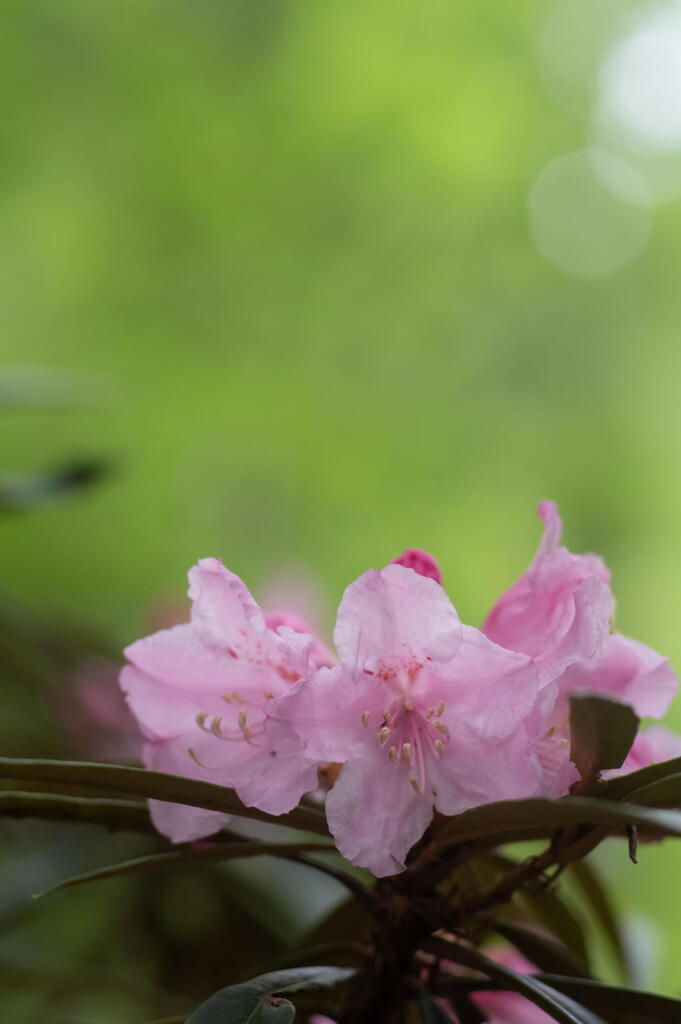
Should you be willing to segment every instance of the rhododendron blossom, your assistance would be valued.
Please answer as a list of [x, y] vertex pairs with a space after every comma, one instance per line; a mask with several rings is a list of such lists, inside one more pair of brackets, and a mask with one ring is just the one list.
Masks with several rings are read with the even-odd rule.
[[[235, 788], [242, 801], [278, 815], [295, 807], [303, 793], [317, 787], [317, 768], [304, 759], [275, 755], [263, 726], [268, 706], [302, 676], [329, 662], [328, 652], [304, 628], [302, 621], [273, 616], [268, 623], [243, 582], [215, 559], [206, 558], [190, 571], [191, 622], [156, 633], [131, 645], [125, 652], [131, 664], [122, 670], [121, 684], [146, 739], [143, 758], [147, 767], [177, 775], [200, 778]], [[150, 801], [155, 827], [175, 841], [189, 841], [218, 830], [228, 820], [226, 815], [190, 807]]]
[[448, 816], [488, 801], [538, 793], [537, 767], [530, 752], [547, 695], [532, 658], [495, 645], [476, 629], [462, 624], [445, 593], [435, 581], [401, 565], [392, 564], [380, 571], [370, 570], [348, 587], [340, 605], [334, 637], [341, 663], [334, 668], [321, 670], [300, 682], [268, 709], [268, 729], [275, 748], [292, 756], [299, 752], [314, 760], [341, 762], [344, 766], [327, 799], [327, 819], [339, 849], [347, 858], [381, 876], [402, 870], [407, 852], [428, 826], [434, 807]]
[[532, 655], [544, 679], [556, 679], [560, 697], [548, 716], [537, 750], [544, 772], [544, 790], [551, 795], [563, 795], [578, 776], [570, 762], [569, 695], [578, 692], [592, 692], [615, 698], [631, 705], [639, 716], [661, 717], [667, 710], [677, 688], [678, 680], [667, 659], [641, 643], [610, 631], [614, 610], [614, 600], [610, 588], [610, 574], [601, 558], [592, 554], [576, 555], [560, 544], [562, 524], [555, 502], [541, 501], [537, 511], [545, 524], [545, 530], [536, 555], [529, 569], [495, 604], [482, 627], [486, 635], [503, 646]]

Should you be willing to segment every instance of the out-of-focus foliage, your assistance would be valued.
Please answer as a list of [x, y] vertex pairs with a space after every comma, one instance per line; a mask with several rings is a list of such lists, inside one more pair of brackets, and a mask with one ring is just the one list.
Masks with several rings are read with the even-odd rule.
[[[679, 201], [656, 208], [646, 248], [618, 273], [593, 279], [568, 276], [546, 261], [534, 245], [527, 209], [531, 187], [550, 160], [585, 146], [596, 75], [616, 15], [638, 10], [638, 4], [593, 2], [602, 29], [564, 37], [561, 68], [547, 69], [546, 23], [578, 3], [481, 0], [475, 4], [257, 0], [5, 0], [0, 9], [0, 289], [3, 361], [14, 375], [0, 390], [0, 469], [8, 477], [66, 463], [111, 460], [116, 473], [82, 494], [65, 494], [28, 514], [1, 517], [4, 613], [0, 627], [4, 749], [17, 755], [64, 752], [57, 721], [72, 697], [67, 681], [87, 654], [114, 654], [165, 604], [182, 607], [184, 572], [199, 555], [214, 554], [265, 589], [271, 572], [312, 565], [331, 609], [345, 584], [370, 565], [382, 565], [410, 543], [434, 550], [461, 616], [475, 624], [522, 567], [539, 530], [531, 513], [538, 497], [557, 498], [573, 526], [570, 547], [602, 551], [615, 571], [619, 626], [681, 662], [679, 631], [681, 530], [678, 265]], [[12, 822], [0, 834], [9, 860], [0, 950], [0, 981], [9, 993], [27, 969], [51, 977], [62, 996], [71, 978], [78, 997], [67, 1012], [106, 1024], [137, 1017], [150, 972], [192, 995], [231, 958], [218, 986], [265, 968], [297, 918], [282, 893], [271, 936], [243, 892], [268, 880], [242, 869], [232, 943], [225, 936], [211, 879], [235, 900], [226, 869], [158, 880], [165, 902], [123, 880], [63, 895], [24, 921], [25, 896], [65, 874], [115, 860], [107, 843]], [[663, 928], [656, 981], [673, 988], [678, 958], [676, 851], [648, 846], [635, 870], [612, 852], [607, 863], [625, 909]], [[16, 367], [78, 371], [67, 400], [39, 410], [25, 400]], [[58, 1002], [21, 988], [5, 1017], [57, 1020]], [[187, 978], [186, 948], [202, 946], [203, 979]], [[120, 859], [147, 851], [142, 838], [133, 850], [120, 839]], [[122, 977], [141, 977], [135, 993], [119, 983]], [[112, 981], [106, 1001], [95, 968]]]

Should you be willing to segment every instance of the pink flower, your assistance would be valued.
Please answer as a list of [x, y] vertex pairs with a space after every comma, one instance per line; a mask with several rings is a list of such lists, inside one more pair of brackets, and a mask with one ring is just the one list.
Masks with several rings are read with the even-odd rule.
[[542, 501], [537, 511], [545, 523], [545, 532], [530, 568], [499, 600], [489, 614], [483, 628], [486, 635], [503, 646], [532, 655], [544, 680], [553, 679], [559, 683], [559, 699], [547, 718], [537, 752], [544, 771], [544, 791], [552, 795], [562, 795], [578, 777], [569, 760], [569, 694], [577, 692], [597, 692], [629, 703], [640, 716], [661, 717], [667, 710], [678, 685], [678, 680], [667, 659], [643, 644], [609, 631], [615, 604], [609, 586], [609, 571], [597, 555], [575, 555], [559, 544], [563, 525], [554, 502]]
[[437, 562], [433, 556], [424, 550], [417, 548], [411, 548], [404, 551], [398, 558], [394, 559], [392, 564], [398, 564], [412, 569], [419, 574], [428, 578], [432, 579], [437, 583], [442, 584], [442, 574]]
[[303, 753], [312, 760], [344, 763], [340, 775], [327, 799], [327, 821], [343, 856], [382, 877], [403, 870], [406, 855], [430, 822], [434, 807], [448, 816], [488, 801], [538, 793], [537, 770], [529, 749], [538, 737], [537, 703], [545, 699], [532, 658], [500, 648], [476, 629], [462, 625], [446, 594], [436, 582], [402, 566], [393, 564], [380, 571], [370, 570], [348, 587], [340, 605], [334, 637], [341, 663], [300, 682], [268, 709], [268, 730], [276, 750], [291, 757]]
[[[242, 801], [276, 815], [295, 807], [303, 793], [317, 787], [317, 767], [300, 757], [280, 756], [273, 751], [264, 727], [268, 705], [318, 665], [313, 659], [314, 638], [285, 625], [270, 627], [245, 585], [216, 559], [206, 558], [190, 571], [191, 622], [156, 633], [129, 646], [125, 653], [131, 663], [121, 671], [121, 685], [146, 739], [143, 762], [150, 768], [182, 776], [204, 779], [235, 788]], [[150, 807], [155, 826], [175, 842], [193, 841], [220, 829], [228, 818], [224, 814], [151, 800]]]

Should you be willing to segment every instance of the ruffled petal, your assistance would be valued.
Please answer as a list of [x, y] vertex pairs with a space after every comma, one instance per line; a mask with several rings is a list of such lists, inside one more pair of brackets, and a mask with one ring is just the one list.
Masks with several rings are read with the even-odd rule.
[[239, 653], [250, 649], [254, 638], [261, 636], [266, 628], [263, 614], [244, 583], [238, 576], [231, 572], [217, 558], [203, 558], [189, 572], [189, 595], [192, 600], [192, 623], [198, 627], [204, 637], [220, 645], [224, 645]]
[[565, 674], [560, 683], [562, 693], [569, 693], [587, 690], [612, 696], [631, 705], [639, 716], [659, 718], [665, 715], [678, 688], [678, 678], [667, 659], [642, 643], [619, 634], [611, 634], [607, 640], [602, 661], [597, 664], [574, 664]]
[[[149, 809], [153, 824], [158, 831], [175, 843], [190, 842], [213, 834], [223, 828], [230, 819], [229, 815], [190, 806], [155, 800], [149, 800]], [[205, 778], [205, 774], [195, 764], [194, 769], [190, 767], [193, 763], [185, 752], [186, 762], [176, 745], [165, 743], [146, 743], [144, 750], [144, 763], [148, 769], [185, 777]]]
[[444, 661], [452, 658], [459, 644], [461, 627], [455, 610], [442, 588], [435, 582], [401, 565], [392, 564], [381, 570], [369, 570], [346, 589], [339, 608], [334, 638], [342, 662], [352, 669], [361, 669], [387, 656], [412, 655], [418, 658], [430, 658]]
[[[355, 678], [340, 665], [332, 669], [322, 668], [310, 678], [300, 681], [286, 693], [270, 703], [267, 709], [266, 728], [274, 749], [282, 756], [302, 751], [311, 760], [322, 762], [343, 762], [354, 756], [362, 757], [366, 746], [367, 730], [377, 731], [385, 701], [383, 686], [363, 676]], [[369, 724], [365, 726], [363, 716], [369, 711]]]
[[402, 872], [407, 853], [424, 832], [432, 817], [432, 800], [427, 796], [416, 792], [409, 783], [407, 776], [401, 765], [393, 765], [378, 748], [367, 746], [364, 758], [345, 764], [327, 799], [326, 807], [328, 824], [338, 847], [343, 856], [354, 864], [369, 869], [377, 878]]

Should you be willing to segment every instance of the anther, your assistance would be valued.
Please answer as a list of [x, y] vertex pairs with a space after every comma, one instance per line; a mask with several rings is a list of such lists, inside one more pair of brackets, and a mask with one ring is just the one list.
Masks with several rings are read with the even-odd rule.
[[202, 730], [206, 731], [205, 722], [209, 712], [203, 711], [196, 715], [195, 719], [196, 723]]
[[413, 750], [411, 742], [404, 742], [402, 746], [402, 753], [403, 755], [410, 765], [413, 763]]
[[439, 757], [443, 756], [445, 749], [445, 745], [443, 741], [439, 739], [435, 739], [434, 744], [436, 755]]
[[437, 706], [436, 711], [435, 717], [439, 718], [443, 714], [446, 705], [444, 701], [440, 701]]
[[416, 792], [420, 794], [422, 792], [419, 786], [417, 779], [414, 777], [409, 777], [409, 781], [412, 786]]
[[444, 739], [449, 739], [449, 731], [447, 727], [442, 721], [436, 721], [432, 723], [436, 729], [446, 738]]
[[362, 722], [365, 727], [368, 727], [370, 718], [370, 713], [368, 709], [362, 713], [361, 718]]
[[394, 762], [398, 762], [400, 755], [396, 746], [391, 746], [389, 750], [389, 759]]
[[435, 715], [435, 709], [431, 707], [426, 713], [425, 718], [429, 720], [430, 719]]
[[243, 731], [247, 728], [247, 713], [245, 708], [241, 708], [238, 715], [238, 722], [239, 728]]
[[213, 719], [210, 726], [210, 731], [218, 738], [222, 738], [221, 729], [222, 715], [216, 715]]
[[384, 746], [388, 739], [390, 735], [391, 731], [389, 727], [385, 726], [379, 730], [377, 736], [380, 746]]

